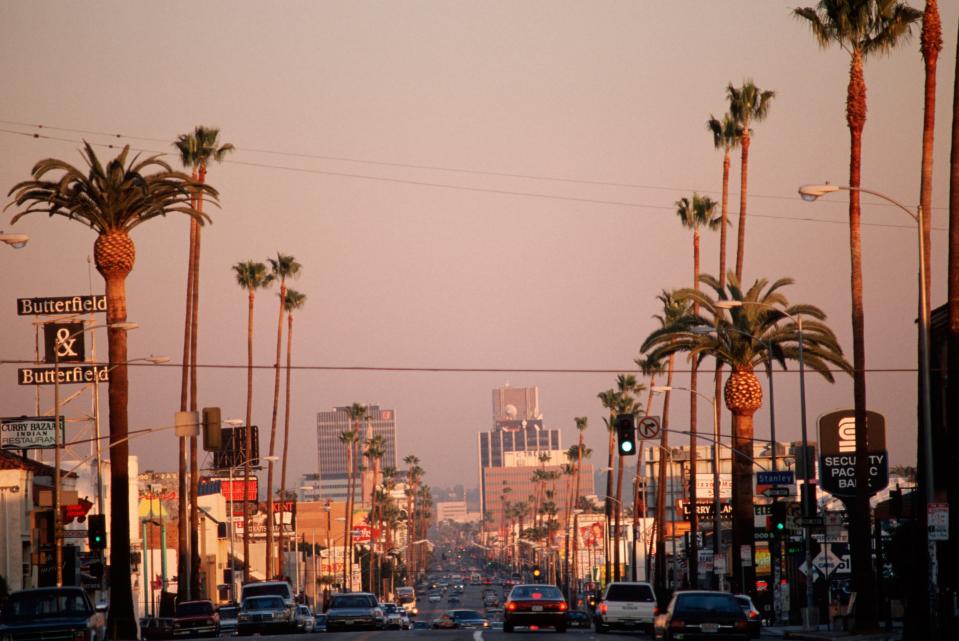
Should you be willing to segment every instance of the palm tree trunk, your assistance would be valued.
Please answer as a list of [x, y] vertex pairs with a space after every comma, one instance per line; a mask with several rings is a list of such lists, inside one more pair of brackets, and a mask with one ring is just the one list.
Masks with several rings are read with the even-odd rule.
[[[282, 347], [282, 337], [284, 310], [284, 304], [286, 297], [286, 290], [285, 281], [281, 279], [279, 298], [280, 302], [275, 361], [275, 380], [269, 451], [270, 457], [275, 455], [276, 438], [280, 385], [280, 366]], [[270, 460], [268, 464], [266, 541], [265, 550], [265, 564], [267, 579], [273, 578], [272, 563], [274, 530], [273, 523], [273, 499], [274, 461]]]
[[[666, 586], [666, 556], [665, 533], [666, 505], [667, 462], [669, 447], [669, 412], [671, 392], [667, 391], [663, 399], [662, 424], [657, 485], [656, 509], [657, 527], [655, 563], [655, 580], [656, 594], [660, 595], [660, 605], [665, 604]], [[670, 355], [667, 367], [667, 376], [666, 387], [672, 386], [675, 355]]]
[[[255, 291], [251, 288], [248, 294], [248, 324], [247, 347], [248, 356], [247, 377], [247, 397], [245, 419], [245, 434], [243, 451], [244, 457], [244, 475], [242, 499], [244, 532], [243, 537], [243, 582], [250, 582], [250, 546], [249, 523], [250, 512], [246, 486], [250, 477], [253, 452], [252, 433], [253, 366], [253, 336]], [[231, 582], [231, 598], [236, 599], [236, 595], [233, 592], [233, 586]], [[232, 513], [229, 518], [233, 519]], [[235, 488], [231, 488], [232, 493]]]
[[[190, 453], [190, 561], [191, 565], [190, 578], [190, 592], [193, 599], [200, 599], [200, 568], [198, 496], [199, 470], [197, 436], [191, 436], [189, 441]], [[201, 242], [201, 229], [196, 219], [191, 219], [191, 225], [196, 227], [196, 233], [191, 235], [196, 249], [191, 253], [193, 262], [193, 281], [191, 305], [192, 309], [191, 320], [190, 353], [190, 410], [194, 412], [198, 411], [197, 390], [197, 366], [199, 289], [199, 271]], [[196, 198], [198, 212], [202, 210], [202, 199]]]
[[[948, 302], [948, 372], [959, 371], [959, 64], [956, 64], [953, 85], [953, 113], [949, 178], [950, 182], [949, 201], [948, 262], [947, 276]], [[949, 378], [944, 396], [948, 400], [945, 408], [947, 424], [956, 425], [959, 420], [959, 380], [954, 376]], [[947, 475], [947, 489], [950, 508], [950, 530], [959, 532], [959, 474], [952, 473]], [[959, 554], [952, 552], [944, 569], [946, 576], [953, 577], [952, 588], [956, 588], [955, 577], [959, 576]], [[959, 433], [951, 428], [945, 445], [948, 451], [955, 452], [959, 446]], [[956, 60], [959, 60], [959, 41], [957, 41]]]
[[[849, 213], [850, 227], [854, 400], [856, 426], [866, 426], [866, 402], [862, 260], [860, 218], [861, 151], [862, 133], [866, 118], [866, 93], [861, 52], [855, 49], [852, 58], [847, 103], [847, 122], [851, 133]], [[874, 575], [871, 558], [870, 516], [869, 499], [865, 489], [848, 502], [853, 588], [858, 594], [856, 610], [856, 626], [858, 630], [870, 630], [876, 628], [878, 621]], [[856, 429], [856, 483], [858, 488], [866, 488], [868, 481], [868, 446], [866, 429]]]
[[747, 196], [748, 163], [750, 140], [750, 133], [748, 127], [745, 127], [742, 133], [741, 140], [741, 175], [740, 208], [737, 237], [736, 274], [738, 279], [742, 282], [744, 255]]
[[937, 89], [937, 67], [939, 54], [942, 47], [941, 22], [936, 0], [927, 0], [924, 13], [921, 40], [921, 48], [925, 65], [924, 105], [921, 170], [920, 205], [924, 213], [922, 234], [924, 235], [925, 251], [923, 258], [926, 270], [926, 291], [931, 291], [931, 231], [932, 191], [935, 113], [935, 105]]
[[281, 499], [280, 514], [280, 529], [278, 537], [278, 568], [282, 574], [283, 569], [284, 521], [284, 514], [286, 491], [286, 478], [288, 454], [291, 404], [291, 366], [292, 344], [293, 314], [289, 313], [287, 318], [288, 322], [285, 394], [284, 438], [281, 465], [280, 495]]
[[[136, 639], [138, 627], [134, 612], [130, 570], [130, 516], [128, 488], [130, 484], [129, 473], [128, 419], [127, 410], [128, 401], [127, 342], [126, 330], [111, 327], [108, 331], [108, 348], [111, 371], [108, 392], [109, 401], [110, 461], [111, 488], [120, 488], [124, 490], [110, 492], [110, 529], [113, 540], [111, 545], [109, 571], [111, 590], [111, 606], [108, 612], [108, 632], [111, 639]], [[126, 322], [125, 274], [112, 274], [105, 274], [107, 306], [107, 324]]]
[[349, 517], [351, 513], [349, 498], [350, 494], [352, 467], [352, 444], [348, 442], [347, 447], [348, 490], [347, 498], [345, 504], [343, 540], [344, 551], [343, 558], [343, 582], [341, 586], [341, 591], [348, 591], [347, 584], [347, 568], [349, 567], [348, 558], [349, 555], [347, 546], [348, 534], [350, 528]]
[[[722, 204], [719, 257], [719, 282], [720, 290], [725, 290], [727, 277], [726, 259], [727, 247], [729, 175], [730, 171], [730, 151], [727, 147], [724, 157], [723, 166]], [[723, 362], [717, 358], [715, 366], [714, 381], [714, 400], [718, 405], [722, 396]], [[721, 423], [722, 412], [718, 411], [716, 416], [717, 424], [716, 429], [718, 438], [722, 434]], [[714, 537], [719, 537], [719, 543], [714, 549], [722, 551], [722, 531], [714, 532]], [[713, 448], [720, 448], [720, 443], [713, 443]], [[717, 589], [722, 580], [717, 578]], [[717, 493], [720, 488], [714, 488]], [[714, 568], [716, 562], [714, 557]]]
[[[733, 573], [735, 586], [732, 591], [745, 592], [753, 586], [754, 576], [751, 551], [754, 544], [753, 480], [753, 462], [747, 455], [751, 456], [754, 432], [753, 425], [753, 413], [733, 413], [733, 468], [732, 472], [733, 492]], [[749, 566], [744, 566], [742, 554], [746, 550], [750, 550]]]
[[[690, 431], [690, 481], [689, 485], [690, 511], [690, 541], [688, 561], [689, 581], [692, 589], [698, 589], [698, 509], [697, 466], [698, 458], [697, 441], [698, 419], [698, 362], [694, 358], [691, 363], [690, 382], [690, 407], [689, 411]], [[698, 229], [693, 233], [693, 288], [699, 291], [700, 253], [700, 235]], [[699, 314], [698, 304], [693, 305], [693, 314]]]
[[[190, 600], [190, 574], [192, 567], [190, 552], [189, 519], [188, 515], [190, 486], [188, 479], [188, 437], [179, 437], [178, 466], [178, 553], [177, 557], [178, 575], [178, 600]], [[185, 311], [183, 352], [181, 370], [181, 382], [180, 411], [187, 411], [189, 407], [189, 392], [192, 324], [194, 279], [193, 274], [195, 263], [195, 247], [196, 221], [191, 220], [190, 229]]]

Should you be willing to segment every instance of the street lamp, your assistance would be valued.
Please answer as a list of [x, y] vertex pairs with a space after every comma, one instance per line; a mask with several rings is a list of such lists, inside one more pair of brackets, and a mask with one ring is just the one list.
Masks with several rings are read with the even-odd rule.
[[25, 234], [7, 234], [0, 231], [0, 241], [5, 243], [16, 249], [22, 248], [29, 242], [29, 237]]
[[[919, 320], [918, 334], [920, 366], [920, 383], [923, 457], [925, 462], [924, 478], [926, 510], [935, 498], [931, 408], [929, 337], [930, 329], [929, 295], [925, 261], [925, 241], [923, 232], [924, 212], [921, 205], [917, 206], [915, 212], [888, 195], [871, 189], [827, 184], [818, 185], [811, 184], [799, 186], [798, 192], [804, 201], [811, 202], [824, 195], [838, 191], [856, 191], [877, 197], [895, 206], [907, 214], [917, 225], [919, 275], [918, 292]], [[929, 607], [931, 630], [936, 630], [938, 621], [938, 600], [937, 553], [936, 542], [932, 538], [932, 532], [927, 528]], [[857, 487], [867, 487], [868, 479], [857, 479]]]
[[63, 527], [61, 509], [61, 480], [60, 476], [61, 462], [61, 451], [62, 445], [60, 427], [61, 422], [59, 392], [59, 354], [64, 344], [82, 333], [103, 327], [128, 331], [139, 327], [138, 323], [128, 322], [119, 322], [86, 326], [75, 332], [63, 337], [57, 335], [54, 340], [54, 459], [54, 537], [55, 547], [56, 581], [57, 588], [63, 586]]
[[[714, 534], [713, 538], [714, 570], [718, 587], [721, 583], [721, 579], [715, 571], [715, 559], [721, 555], [721, 526], [720, 475], [719, 471], [720, 461], [718, 445], [720, 444], [719, 419], [719, 409], [717, 399], [690, 388], [678, 386], [651, 386], [652, 393], [661, 394], [675, 389], [682, 390], [699, 395], [711, 404], [713, 409], [713, 430], [714, 434], [713, 461], [713, 506], [714, 510], [713, 521]], [[697, 510], [695, 505], [692, 510]], [[693, 479], [693, 483], [697, 482]]]

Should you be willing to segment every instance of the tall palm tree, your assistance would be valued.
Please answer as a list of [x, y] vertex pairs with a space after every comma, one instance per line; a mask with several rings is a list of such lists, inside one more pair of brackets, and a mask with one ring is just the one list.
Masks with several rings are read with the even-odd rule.
[[[190, 224], [186, 311], [184, 327], [184, 354], [181, 381], [181, 411], [197, 411], [197, 371], [196, 364], [198, 339], [199, 283], [199, 271], [201, 228], [196, 219], [192, 219]], [[209, 161], [221, 162], [226, 155], [234, 150], [233, 144], [218, 145], [219, 129], [197, 126], [192, 133], [180, 135], [173, 144], [177, 148], [183, 166], [191, 169], [191, 178], [204, 184]], [[197, 504], [199, 472], [197, 440], [195, 436], [189, 439], [190, 461], [190, 512], [189, 572], [179, 575], [191, 577], [189, 583], [182, 581], [178, 583], [180, 594], [185, 596], [187, 587], [192, 599], [200, 599], [199, 514]], [[201, 192], [195, 196], [193, 206], [198, 211], [203, 212], [203, 197]], [[185, 469], [186, 447], [184, 439], [180, 439], [181, 466]], [[180, 558], [185, 557], [186, 538], [179, 538]], [[186, 526], [185, 520], [181, 517], [179, 528], [184, 535]], [[187, 370], [189, 370], [189, 403], [187, 403]], [[185, 474], [180, 474], [181, 484], [185, 482]], [[186, 494], [181, 486], [180, 497]]]
[[[286, 297], [284, 303], [284, 309], [287, 314], [287, 339], [284, 429], [281, 468], [280, 497], [286, 494], [286, 480], [290, 424], [291, 400], [292, 341], [294, 320], [294, 312], [302, 308], [305, 303], [306, 296], [298, 291], [288, 288], [286, 292]], [[284, 534], [283, 521], [285, 501], [281, 503], [279, 512], [281, 525], [278, 537], [278, 569], [282, 572], [283, 566]]]
[[[630, 414], [637, 417], [642, 411], [642, 405], [636, 400], [635, 395], [645, 389], [645, 385], [639, 383], [633, 374], [619, 374], [617, 378], [616, 390], [618, 399], [617, 414]], [[614, 580], [619, 580], [621, 576], [621, 568], [620, 547], [622, 512], [623, 514], [622, 488], [625, 460], [623, 455], [619, 454], [617, 462], [617, 473], [615, 506], [616, 512], [615, 516], [614, 555]]]
[[[690, 469], [689, 500], [692, 507], [690, 511], [690, 544], [689, 567], [690, 581], [694, 590], [698, 587], [698, 517], [696, 507], [698, 501], [696, 480], [698, 469], [697, 433], [698, 429], [698, 362], [691, 363], [689, 404], [690, 412]], [[722, 218], [715, 215], [716, 203], [711, 198], [694, 193], [692, 199], [685, 197], [676, 202], [677, 214], [683, 226], [693, 231], [693, 287], [699, 289], [700, 257], [700, 228], [714, 230], [722, 224]], [[694, 303], [693, 313], [699, 313]]]
[[369, 466], [372, 471], [372, 484], [370, 496], [370, 509], [369, 513], [370, 529], [370, 545], [369, 570], [370, 592], [378, 593], [375, 579], [377, 575], [374, 571], [376, 542], [375, 535], [377, 511], [376, 493], [378, 488], [378, 477], [380, 473], [380, 464], [385, 453], [385, 442], [383, 436], [377, 434], [367, 440], [364, 455], [369, 462]]
[[350, 539], [352, 509], [350, 500], [352, 485], [352, 471], [354, 467], [354, 453], [357, 436], [356, 432], [351, 429], [340, 433], [338, 436], [339, 441], [343, 444], [346, 450], [346, 461], [348, 473], [347, 488], [347, 496], [345, 510], [343, 541], [344, 543], [344, 562], [342, 590], [347, 592], [347, 568], [352, 566], [352, 548], [348, 543]]
[[250, 582], [249, 525], [249, 501], [247, 500], [245, 483], [249, 479], [251, 472], [253, 446], [252, 439], [253, 362], [254, 308], [255, 294], [256, 290], [268, 287], [272, 280], [272, 275], [268, 273], [264, 263], [249, 260], [234, 265], [233, 269], [238, 283], [248, 294], [247, 371], [247, 393], [244, 435], [242, 454], [244, 469], [243, 519], [244, 527], [243, 538], [244, 582]]
[[[654, 580], [656, 589], [664, 593], [666, 589], [666, 558], [665, 535], [667, 469], [667, 459], [665, 455], [669, 446], [669, 427], [671, 392], [667, 390], [664, 395], [663, 402], [656, 488], [656, 546]], [[678, 298], [675, 291], [663, 290], [657, 297], [663, 308], [663, 313], [654, 315], [661, 329], [672, 326], [690, 312], [691, 304]], [[673, 353], [667, 357], [665, 366], [662, 361], [644, 357], [635, 360], [645, 374], [651, 378], [665, 371], [667, 389], [672, 387], [675, 358]]]
[[347, 548], [350, 552], [351, 560], [354, 547], [353, 534], [353, 515], [355, 507], [357, 473], [359, 466], [360, 421], [366, 418], [369, 407], [355, 402], [345, 409], [353, 428], [350, 432], [352, 436], [349, 442], [348, 467], [348, 480], [347, 510], [344, 534], [344, 539], [347, 543]]
[[603, 419], [607, 429], [608, 439], [608, 456], [606, 472], [606, 492], [604, 506], [604, 510], [606, 522], [604, 544], [605, 552], [605, 568], [604, 582], [611, 581], [612, 566], [608, 548], [610, 532], [612, 522], [614, 453], [616, 445], [615, 422], [615, 413], [618, 402], [616, 389], [610, 388], [597, 395], [602, 404], [609, 412], [608, 418]]
[[406, 491], [408, 528], [407, 537], [407, 550], [406, 557], [409, 575], [411, 580], [415, 580], [416, 576], [414, 564], [414, 552], [412, 542], [417, 539], [413, 536], [414, 512], [414, 504], [417, 486], [422, 476], [422, 468], [419, 467], [419, 458], [413, 454], [405, 456], [403, 460], [407, 467]]
[[[867, 110], [864, 62], [870, 55], [888, 53], [911, 34], [911, 26], [922, 14], [904, 3], [893, 0], [821, 0], [816, 7], [795, 8], [794, 15], [809, 26], [819, 45], [824, 48], [834, 42], [850, 55], [850, 69], [846, 100], [846, 119], [850, 134], [849, 221], [850, 233], [852, 318], [855, 421], [857, 425], [866, 425], [866, 405], [863, 291], [862, 274], [861, 211], [860, 198], [862, 138]], [[858, 629], [872, 629], [878, 624], [878, 611], [876, 606], [874, 573], [872, 568], [868, 497], [863, 492], [847, 505], [850, 516], [850, 541], [853, 581], [853, 588], [858, 593], [856, 624]], [[857, 478], [858, 487], [866, 487], [868, 447], [866, 429], [856, 430]]]
[[[286, 283], [287, 278], [295, 278], [299, 276], [301, 266], [293, 256], [277, 253], [277, 257], [268, 259], [274, 280], [279, 281], [279, 308], [275, 365], [275, 378], [269, 449], [269, 456], [275, 456], [277, 421], [280, 386], [280, 365], [282, 346], [283, 323], [287, 290]], [[267, 511], [265, 557], [265, 570], [268, 578], [273, 576], [272, 567], [273, 543], [273, 500], [274, 460], [269, 460], [268, 465], [267, 498]]]
[[[726, 289], [719, 287], [718, 279], [704, 274], [700, 279], [716, 296], [689, 287], [676, 292], [676, 299], [700, 306], [700, 314], [689, 313], [670, 325], [654, 331], [646, 339], [640, 349], [655, 361], [685, 351], [691, 360], [702, 360], [707, 357], [717, 358], [732, 368], [724, 390], [724, 402], [733, 415], [733, 544], [734, 578], [738, 586], [751, 585], [752, 578], [742, 564], [741, 547], [754, 544], [752, 472], [753, 432], [753, 415], [762, 405], [762, 387], [754, 372], [755, 365], [775, 358], [785, 368], [787, 360], [797, 360], [800, 336], [803, 342], [804, 363], [832, 383], [831, 365], [852, 371], [834, 334], [824, 322], [825, 314], [816, 306], [805, 304], [791, 305], [780, 290], [794, 281], [784, 277], [771, 284], [760, 278], [748, 290], [742, 290], [734, 274], [730, 274]], [[721, 301], [736, 301], [742, 305], [730, 311], [731, 319], [717, 303]], [[804, 317], [801, 334], [792, 318]], [[706, 334], [699, 331], [703, 327], [713, 328], [714, 332]]]
[[[83, 158], [86, 165], [85, 172], [64, 161], [51, 158], [39, 161], [31, 170], [32, 179], [14, 185], [8, 195], [13, 195], [12, 205], [28, 207], [13, 217], [13, 224], [29, 213], [43, 213], [84, 223], [98, 234], [93, 248], [95, 265], [105, 281], [107, 305], [107, 323], [113, 326], [127, 319], [125, 282], [135, 263], [135, 246], [129, 234], [138, 225], [170, 213], [182, 213], [201, 223], [210, 221], [209, 216], [192, 205], [200, 192], [216, 203], [217, 191], [176, 170], [157, 156], [129, 158], [129, 146], [125, 146], [118, 156], [104, 166], [89, 143], [84, 142]], [[111, 529], [112, 538], [110, 568], [111, 602], [108, 624], [110, 638], [135, 638], [138, 629], [134, 611], [130, 571], [129, 504], [126, 492], [111, 492]], [[129, 483], [127, 338], [126, 329], [111, 326], [108, 330], [110, 373], [108, 392], [111, 464], [111, 488], [127, 488]]]
[[926, 0], [925, 9], [923, 13], [920, 50], [923, 56], [925, 71], [923, 133], [921, 168], [920, 205], [924, 214], [922, 223], [925, 246], [924, 260], [926, 269], [926, 289], [930, 292], [931, 284], [931, 227], [933, 162], [936, 94], [937, 90], [937, 70], [938, 58], [942, 48], [942, 32], [937, 0]]
[[747, 80], [738, 88], [730, 83], [727, 87], [727, 96], [729, 101], [730, 113], [737, 125], [740, 135], [741, 172], [740, 207], [737, 237], [736, 274], [741, 281], [743, 270], [747, 200], [748, 162], [751, 139], [751, 123], [765, 121], [772, 99], [776, 96], [774, 91], [763, 91], [756, 87], [752, 80]]
[[[574, 420], [578, 433], [577, 456], [574, 485], [572, 506], [575, 510], [580, 501], [580, 495], [582, 468], [582, 463], [584, 458], [588, 458], [591, 454], [591, 450], [584, 445], [584, 435], [585, 431], [588, 427], [588, 417], [576, 417]], [[573, 557], [572, 586], [576, 586], [578, 579], [579, 552], [578, 548], [579, 534], [577, 530], [577, 520], [575, 516], [573, 520], [574, 530], [572, 555]]]

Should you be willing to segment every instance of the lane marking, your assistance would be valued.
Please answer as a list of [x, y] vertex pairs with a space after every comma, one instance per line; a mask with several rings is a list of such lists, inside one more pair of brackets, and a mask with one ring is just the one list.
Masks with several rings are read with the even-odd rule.
[[482, 631], [478, 630], [473, 632], [473, 637], [474, 641], [483, 641], [483, 638]]

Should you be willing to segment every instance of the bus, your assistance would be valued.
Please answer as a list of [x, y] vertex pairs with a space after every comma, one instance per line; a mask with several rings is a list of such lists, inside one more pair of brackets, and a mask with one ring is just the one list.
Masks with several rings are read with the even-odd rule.
[[397, 602], [409, 613], [413, 613], [416, 609], [416, 598], [415, 589], [410, 586], [397, 587], [396, 592]]

